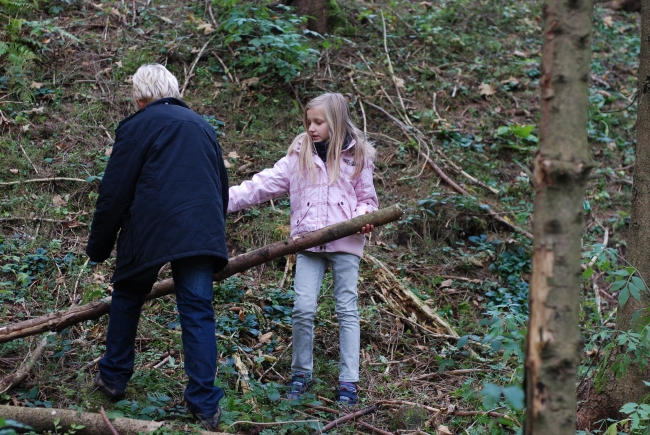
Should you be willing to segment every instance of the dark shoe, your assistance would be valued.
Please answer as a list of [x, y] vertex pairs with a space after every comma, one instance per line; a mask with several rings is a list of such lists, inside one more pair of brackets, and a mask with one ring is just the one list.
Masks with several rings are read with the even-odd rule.
[[94, 381], [94, 385], [106, 396], [111, 399], [116, 400], [122, 399], [127, 395], [125, 390], [116, 389], [108, 387], [101, 378], [100, 374], [98, 372]]
[[196, 416], [200, 421], [201, 426], [209, 431], [217, 431], [218, 429], [220, 419], [221, 415], [221, 410], [218, 406], [216, 413], [211, 417], [207, 419], [203, 418], [201, 414], [197, 414]]
[[300, 398], [309, 388], [313, 383], [313, 381], [303, 373], [298, 373], [293, 375], [291, 381], [287, 384], [287, 388], [286, 397], [291, 400], [295, 400]]
[[344, 384], [340, 384], [337, 391], [337, 397], [336, 399], [339, 404], [344, 405], [356, 405], [358, 402], [358, 398], [356, 386], [352, 385]]

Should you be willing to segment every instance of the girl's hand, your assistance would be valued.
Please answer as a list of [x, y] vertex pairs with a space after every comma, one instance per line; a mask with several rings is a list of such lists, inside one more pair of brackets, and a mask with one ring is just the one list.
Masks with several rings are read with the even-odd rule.
[[374, 229], [374, 225], [370, 224], [368, 224], [363, 227], [362, 228], [360, 232], [362, 234], [367, 234], [371, 233]]

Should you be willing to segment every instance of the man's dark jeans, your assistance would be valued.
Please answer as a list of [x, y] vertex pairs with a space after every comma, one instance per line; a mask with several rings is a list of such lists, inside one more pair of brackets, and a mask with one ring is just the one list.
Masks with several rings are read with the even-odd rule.
[[[217, 260], [213, 257], [199, 256], [173, 261], [172, 268], [178, 309], [180, 317], [184, 355], [184, 365], [189, 381], [184, 394], [188, 409], [193, 414], [209, 418], [217, 412], [218, 403], [224, 394], [222, 389], [214, 385], [217, 353], [214, 314], [212, 303], [213, 283], [212, 279], [214, 266]], [[156, 280], [160, 267], [154, 267], [135, 276], [114, 283], [108, 331], [106, 339], [106, 354], [99, 364], [100, 377], [108, 387], [124, 390], [133, 373], [135, 354], [134, 347], [137, 328], [145, 296], [149, 293]]]

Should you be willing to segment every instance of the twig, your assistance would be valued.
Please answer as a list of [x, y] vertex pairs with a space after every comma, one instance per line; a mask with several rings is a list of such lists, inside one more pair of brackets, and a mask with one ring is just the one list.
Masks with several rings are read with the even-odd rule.
[[225, 72], [228, 76], [231, 82], [235, 82], [235, 83], [239, 84], [239, 80], [233, 77], [230, 72], [229, 69], [215, 51], [211, 51], [211, 52], [216, 58], [220, 63], [224, 69]]
[[360, 420], [356, 420], [354, 423], [361, 426], [373, 431], [381, 435], [394, 435], [393, 433], [385, 431], [369, 424]]
[[290, 424], [297, 423], [322, 423], [318, 420], [290, 420], [292, 421], [270, 422], [264, 422], [242, 421], [237, 421], [233, 423], [226, 427], [226, 430], [238, 424], [247, 424], [257, 426], [270, 426]]
[[31, 221], [48, 222], [60, 224], [76, 224], [73, 226], [68, 226], [71, 228], [78, 226], [88, 226], [88, 224], [75, 221], [61, 220], [52, 219], [35, 217], [31, 218], [27, 217], [7, 217], [3, 218], [0, 218], [0, 222], [5, 222], [21, 220], [26, 221]]
[[[463, 195], [471, 197], [471, 195], [447, 176], [442, 170], [431, 158], [419, 151], [419, 153], [439, 176], [442, 179], [452, 188]], [[490, 209], [486, 212], [496, 220], [516, 231], [533, 240], [533, 234], [523, 229], [503, 218], [497, 213]], [[383, 113], [400, 126], [407, 137], [412, 137], [416, 139], [420, 139], [414, 134], [409, 132], [409, 128], [400, 121], [391, 115], [384, 109], [367, 101], [366, 102], [367, 104], [375, 108]]]
[[48, 341], [48, 337], [56, 335], [58, 333], [47, 333], [35, 350], [28, 355], [18, 369], [12, 374], [0, 380], [0, 393], [3, 393], [16, 386], [24, 380], [35, 365], [36, 363], [41, 357]]
[[119, 435], [119, 434], [108, 418], [104, 410], [103, 406], [101, 407], [100, 408], [100, 413], [104, 421], [110, 430], [113, 435]]
[[446, 371], [439, 373], [429, 373], [415, 377], [410, 379], [410, 381], [414, 381], [426, 379], [438, 376], [447, 375], [459, 375], [471, 373], [482, 372], [485, 370], [479, 369], [460, 369], [458, 370]]
[[396, 404], [399, 405], [406, 405], [411, 406], [420, 407], [426, 410], [437, 414], [441, 412], [441, 409], [436, 408], [408, 401], [400, 400], [388, 399], [390, 400], [382, 400], [376, 403]]
[[29, 157], [27, 153], [23, 147], [22, 144], [19, 144], [20, 148], [30, 164], [38, 176], [39, 172], [38, 170]]
[[168, 362], [170, 357], [169, 358], [169, 355], [162, 360], [158, 363], [153, 366], [153, 368], [157, 369], [161, 367]]
[[215, 29], [219, 27], [214, 16], [212, 8], [212, 1], [210, 0], [206, 0], [206, 3], [211, 20], [213, 25]]
[[81, 182], [86, 183], [86, 180], [77, 178], [57, 177], [53, 177], [51, 178], [44, 178], [36, 179], [22, 180], [10, 182], [0, 182], [0, 186], [6, 186], [19, 184], [23, 184], [37, 182], [46, 182], [53, 181], [51, 182], [60, 181], [70, 181]]
[[78, 276], [73, 289], [72, 298], [71, 302], [72, 306], [76, 305], [76, 300], [75, 302], [76, 297], [76, 293], [80, 278], [91, 258], [87, 258], [83, 266], [82, 267], [80, 272]]
[[262, 382], [261, 381], [266, 374], [270, 371], [274, 369], [275, 365], [279, 362], [286, 351], [290, 348], [291, 348], [293, 343], [289, 343], [289, 345], [285, 348], [277, 359], [271, 366], [271, 367], [264, 372], [263, 372], [261, 376], [259, 377], [258, 382]]
[[215, 38], [216, 34], [215, 34], [205, 43], [198, 53], [196, 57], [192, 63], [190, 69], [185, 78], [185, 81], [180, 91], [181, 98], [184, 92], [190, 81], [193, 76], [193, 71], [209, 43]]
[[322, 434], [335, 427], [339, 425], [348, 421], [367, 414], [375, 412], [378, 408], [377, 404], [371, 406], [358, 411], [339, 418], [329, 423], [319, 430], [315, 431], [312, 435]]
[[363, 105], [362, 99], [360, 98], [358, 98], [359, 105], [361, 109], [363, 120], [363, 129], [364, 135], [367, 139], [368, 134], [367, 133], [367, 124], [365, 111]]
[[401, 106], [404, 113], [403, 115], [404, 119], [409, 126], [413, 126], [412, 125], [407, 115], [407, 113], [399, 88], [396, 78], [394, 74], [394, 70], [391, 62], [387, 45], [386, 26], [383, 11], [380, 10], [380, 14], [382, 19], [383, 31], [383, 43], [386, 55], [389, 70]]

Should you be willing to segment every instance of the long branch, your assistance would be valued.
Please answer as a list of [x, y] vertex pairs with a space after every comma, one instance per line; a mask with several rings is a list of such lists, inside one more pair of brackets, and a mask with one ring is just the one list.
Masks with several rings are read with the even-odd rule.
[[[238, 256], [229, 260], [229, 264], [212, 278], [216, 281], [221, 281], [233, 275], [272, 260], [355, 234], [364, 226], [368, 224], [379, 226], [398, 220], [402, 216], [403, 212], [397, 204], [389, 207], [346, 221], [281, 241]], [[54, 331], [58, 332], [69, 326], [83, 321], [96, 319], [110, 312], [110, 297], [83, 305], [74, 307], [68, 310], [54, 313], [9, 325], [0, 328], [0, 343], [49, 331]], [[174, 289], [173, 279], [167, 279], [156, 283], [146, 299], [149, 300], [173, 293]]]

